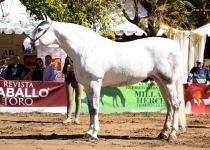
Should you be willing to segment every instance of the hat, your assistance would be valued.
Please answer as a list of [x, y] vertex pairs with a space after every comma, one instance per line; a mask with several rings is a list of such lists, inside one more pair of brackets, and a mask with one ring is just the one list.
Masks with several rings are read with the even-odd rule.
[[203, 63], [203, 60], [201, 59], [197, 59], [196, 63]]

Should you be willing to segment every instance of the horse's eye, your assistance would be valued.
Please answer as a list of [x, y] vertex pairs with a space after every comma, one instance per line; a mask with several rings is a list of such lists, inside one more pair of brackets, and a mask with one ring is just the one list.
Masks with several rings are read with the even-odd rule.
[[41, 32], [43, 29], [42, 28], [38, 28], [38, 32]]

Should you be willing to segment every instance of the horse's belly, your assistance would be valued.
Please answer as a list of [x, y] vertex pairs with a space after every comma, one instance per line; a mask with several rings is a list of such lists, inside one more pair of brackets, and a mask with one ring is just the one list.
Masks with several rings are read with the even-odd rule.
[[136, 76], [129, 75], [117, 74], [119, 75], [115, 74], [111, 74], [113, 75], [105, 75], [103, 79], [102, 85], [103, 87], [108, 86], [112, 87], [117, 86], [124, 86], [133, 84], [139, 82], [143, 80], [147, 77], [146, 75]]

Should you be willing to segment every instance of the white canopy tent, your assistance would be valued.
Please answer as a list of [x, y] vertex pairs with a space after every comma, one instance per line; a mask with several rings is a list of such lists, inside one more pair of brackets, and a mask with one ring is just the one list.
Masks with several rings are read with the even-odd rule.
[[188, 60], [189, 50], [189, 43], [190, 31], [184, 31], [175, 29], [163, 24], [162, 24], [160, 29], [157, 34], [157, 36], [160, 36], [164, 34], [168, 37], [176, 41], [180, 47], [180, 48], [182, 55], [182, 79], [185, 84], [189, 71], [189, 64]]
[[197, 28], [196, 30], [192, 31], [201, 35], [205, 35], [203, 36], [207, 35], [210, 36], [210, 23], [209, 23], [205, 25], [200, 27], [201, 28]]
[[25, 62], [25, 56], [23, 51], [22, 50], [22, 43], [25, 38], [34, 28], [36, 24], [34, 17], [31, 17], [27, 11], [25, 6], [18, 0], [6, 0], [0, 3], [1, 7], [0, 12], [0, 57], [3, 55], [11, 59], [8, 63], [14, 63], [14, 58], [13, 60], [14, 55], [20, 55], [22, 63], [23, 62]]
[[190, 67], [189, 69], [189, 65], [188, 57], [189, 53], [189, 38], [190, 32], [188, 31], [179, 31], [175, 33], [174, 32], [172, 39], [173, 39], [179, 44], [181, 52], [182, 52], [182, 78], [184, 83], [186, 82]]
[[134, 34], [138, 36], [147, 35], [145, 31], [144, 31], [134, 24], [133, 24], [126, 19], [126, 18], [121, 15], [120, 15], [117, 13], [113, 13], [109, 16], [111, 16], [112, 19], [113, 17], [113, 22], [110, 23], [110, 27], [109, 28], [116, 33], [116, 35], [120, 36], [124, 34], [127, 36], [130, 36]]
[[196, 60], [202, 58], [200, 59], [204, 59], [204, 52], [207, 36], [210, 36], [210, 23], [208, 24], [196, 29], [197, 30], [187, 31], [177, 30], [164, 25], [161, 26], [161, 28], [158, 33], [159, 36], [163, 34], [167, 34], [167, 36], [176, 41], [179, 45], [182, 52], [183, 71], [182, 72], [183, 81], [186, 82], [187, 77], [190, 70], [195, 64]]
[[210, 36], [210, 23], [207, 24], [193, 31], [191, 31], [190, 38], [189, 55], [190, 53], [189, 58], [190, 62], [193, 62], [188, 66], [192, 67], [197, 59], [200, 58], [204, 59], [204, 53], [205, 47], [207, 36]]
[[[116, 8], [113, 10], [109, 10], [110, 12], [109, 14], [112, 21], [110, 24], [110, 30], [114, 31], [116, 34], [116, 35], [120, 36], [124, 34], [127, 36], [130, 36], [135, 34], [137, 36], [147, 35], [145, 31], [144, 31], [140, 28], [134, 24], [130, 22], [125, 18], [123, 13], [120, 8]], [[135, 15], [135, 10], [132, 4], [130, 4], [134, 2], [133, 1], [127, 0], [121, 0], [121, 3], [124, 5], [126, 13], [127, 13], [129, 18], [132, 20], [134, 19]], [[142, 17], [147, 16], [147, 12], [138, 2], [138, 15]]]
[[17, 34], [24, 34], [22, 33], [28, 34], [33, 30], [36, 24], [36, 21], [34, 20], [34, 16], [30, 16], [26, 9], [26, 7], [18, 0], [6, 0], [2, 2], [1, 2], [0, 21], [0, 35], [1, 33], [10, 34], [14, 33]]

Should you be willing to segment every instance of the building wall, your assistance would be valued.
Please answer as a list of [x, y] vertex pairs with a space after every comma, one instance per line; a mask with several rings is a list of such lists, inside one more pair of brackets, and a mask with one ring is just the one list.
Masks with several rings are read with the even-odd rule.
[[[21, 59], [21, 63], [32, 70], [36, 66], [34, 65], [35, 63], [34, 58], [36, 58], [36, 51], [29, 55], [30, 54], [24, 54], [23, 50], [22, 49], [22, 44], [24, 40], [27, 36], [26, 34], [22, 34], [18, 35], [14, 34], [0, 34], [0, 57], [4, 55], [4, 57], [5, 55], [8, 59], [9, 57], [8, 64], [14, 63], [14, 57], [15, 55], [19, 55]], [[29, 76], [25, 79], [30, 79], [30, 73]], [[27, 61], [30, 60], [30, 62]], [[32, 58], [34, 59], [29, 59]], [[34, 64], [32, 63], [34, 62]]]
[[[13, 59], [15, 55], [19, 55], [21, 57], [21, 61], [24, 65], [24, 57], [25, 55], [22, 49], [22, 44], [27, 35], [25, 34], [16, 35], [14, 34], [1, 34], [0, 37], [0, 57], [4, 55], [9, 58], [11, 59], [7, 62], [9, 63], [13, 63], [14, 61], [14, 59]], [[36, 55], [36, 51], [34, 51], [32, 55]]]

